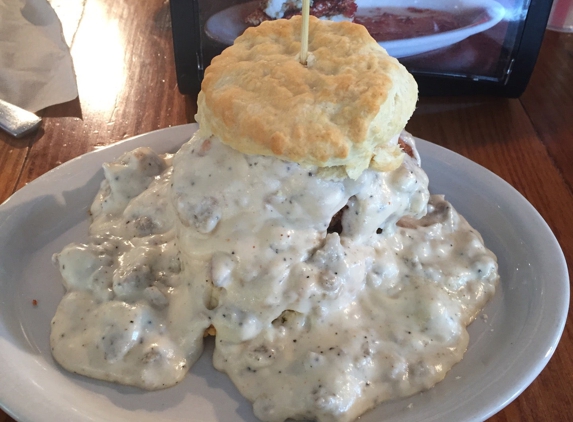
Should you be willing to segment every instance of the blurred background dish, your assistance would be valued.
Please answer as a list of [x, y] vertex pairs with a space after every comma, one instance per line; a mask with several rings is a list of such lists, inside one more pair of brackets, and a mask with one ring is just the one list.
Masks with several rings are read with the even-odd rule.
[[[505, 7], [493, 0], [408, 0], [400, 2], [400, 6], [396, 8], [396, 2], [388, 0], [359, 0], [355, 3], [359, 6], [353, 21], [364, 25], [378, 42], [391, 55], [398, 58], [415, 55], [452, 45], [472, 35], [485, 31], [500, 22], [505, 14]], [[244, 21], [258, 6], [258, 1], [231, 6], [213, 15], [205, 23], [205, 32], [210, 38], [227, 45], [231, 45], [236, 37], [242, 34], [248, 26]], [[383, 28], [395, 28], [397, 23], [399, 27], [390, 34], [386, 35]], [[420, 22], [425, 26], [431, 25], [430, 31], [420, 30]], [[439, 22], [449, 21], [440, 28]], [[407, 20], [406, 26], [398, 24]]]

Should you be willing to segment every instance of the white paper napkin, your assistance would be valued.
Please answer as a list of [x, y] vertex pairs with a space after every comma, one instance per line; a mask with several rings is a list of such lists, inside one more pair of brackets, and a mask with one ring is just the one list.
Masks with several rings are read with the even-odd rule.
[[0, 0], [0, 98], [11, 103], [33, 112], [40, 110], [48, 106], [72, 100], [78, 96], [76, 80], [71, 55], [63, 37], [61, 24], [55, 12], [46, 0]]

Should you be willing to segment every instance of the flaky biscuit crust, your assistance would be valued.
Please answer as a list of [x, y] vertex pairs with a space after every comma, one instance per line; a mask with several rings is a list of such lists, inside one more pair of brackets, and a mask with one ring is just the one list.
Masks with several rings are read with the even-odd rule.
[[301, 17], [267, 22], [249, 29], [207, 67], [198, 100], [197, 120], [204, 135], [214, 134], [231, 147], [248, 154], [270, 155], [307, 165], [326, 167], [342, 166], [350, 177], [356, 178], [368, 165], [382, 171], [391, 170], [399, 166], [402, 160], [400, 148], [389, 140], [399, 134], [414, 110], [417, 97], [417, 86], [412, 76], [373, 39], [364, 27], [352, 23], [321, 21], [311, 16], [309, 34], [309, 58], [306, 66], [299, 62], [300, 49]]

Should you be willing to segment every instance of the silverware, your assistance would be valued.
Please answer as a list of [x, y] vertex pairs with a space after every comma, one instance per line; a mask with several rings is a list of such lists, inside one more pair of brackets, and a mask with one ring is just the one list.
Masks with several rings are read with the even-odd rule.
[[20, 138], [27, 134], [37, 130], [42, 120], [42, 119], [30, 112], [7, 102], [0, 99], [0, 128], [4, 130], [16, 138]]

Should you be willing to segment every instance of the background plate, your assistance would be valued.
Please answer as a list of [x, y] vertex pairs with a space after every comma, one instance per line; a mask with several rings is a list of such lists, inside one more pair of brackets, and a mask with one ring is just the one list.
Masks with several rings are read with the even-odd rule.
[[[426, 36], [380, 42], [378, 43], [387, 50], [388, 54], [397, 58], [410, 56], [434, 50], [454, 44], [470, 36], [487, 30], [502, 20], [505, 15], [505, 7], [493, 0], [403, 0], [399, 2], [392, 0], [356, 0], [358, 8], [357, 14], [368, 14], [369, 10], [376, 7], [417, 7], [448, 11], [463, 17], [463, 26], [458, 29]], [[231, 45], [237, 36], [241, 35], [248, 26], [244, 23], [244, 18], [257, 8], [258, 1], [232, 6], [212, 15], [205, 24], [205, 31], [208, 36], [215, 40], [227, 45]]]
[[[148, 392], [73, 375], [61, 369], [51, 357], [49, 343], [50, 321], [64, 292], [57, 269], [51, 265], [51, 256], [72, 241], [87, 239], [88, 209], [103, 177], [101, 164], [139, 146], [149, 146], [159, 152], [175, 151], [198, 127], [192, 124], [152, 132], [79, 157], [51, 171], [24, 187], [0, 206], [0, 393], [1, 406], [17, 420], [39, 422], [86, 421], [109, 422], [131, 420], [140, 422], [173, 421], [213, 421], [256, 421], [249, 403], [239, 395], [227, 376], [216, 371], [211, 364], [212, 341], [183, 383], [167, 390]], [[494, 298], [469, 329], [471, 338], [466, 358], [449, 372], [445, 380], [427, 392], [381, 405], [361, 418], [361, 422], [386, 421], [477, 421], [485, 419], [505, 406], [533, 381], [551, 357], [564, 327], [569, 302], [569, 287], [566, 263], [557, 241], [537, 211], [513, 188], [491, 172], [457, 154], [419, 139], [418, 146], [433, 193], [443, 193], [483, 236], [486, 244], [498, 256], [502, 283]]]

